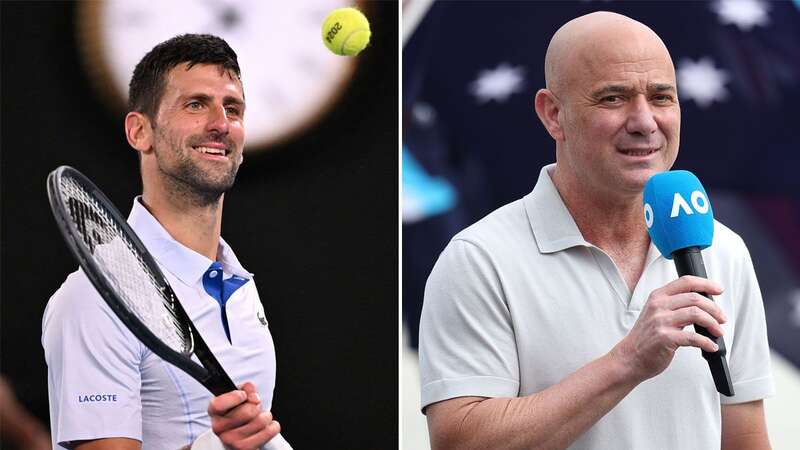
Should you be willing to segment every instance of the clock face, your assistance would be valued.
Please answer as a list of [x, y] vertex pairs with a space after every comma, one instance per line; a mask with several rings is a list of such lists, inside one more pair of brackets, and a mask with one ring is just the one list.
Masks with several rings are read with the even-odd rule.
[[357, 59], [333, 55], [321, 42], [321, 28], [326, 15], [335, 8], [352, 5], [352, 1], [338, 0], [266, 1], [262, 0], [177, 0], [150, 2], [131, 0], [111, 0], [99, 2], [89, 0], [82, 4], [79, 18], [81, 39], [87, 58], [87, 67], [106, 92], [115, 97], [118, 104], [125, 104], [130, 80], [135, 66], [143, 56], [157, 44], [177, 35], [187, 33], [209, 33], [225, 39], [238, 55], [247, 106], [245, 116], [246, 150], [250, 151], [264, 148], [287, 139], [316, 122], [334, 102], [352, 75]]

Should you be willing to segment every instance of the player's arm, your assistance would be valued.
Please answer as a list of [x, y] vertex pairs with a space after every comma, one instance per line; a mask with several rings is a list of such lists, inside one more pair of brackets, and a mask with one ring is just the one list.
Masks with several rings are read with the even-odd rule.
[[722, 450], [767, 450], [771, 449], [768, 436], [762, 400], [743, 403], [722, 405]]
[[[141, 442], [135, 439], [123, 438], [108, 438], [106, 439], [101, 439], [82, 442], [73, 447], [76, 450], [141, 450]], [[190, 446], [186, 446], [179, 450], [190, 450]]]
[[141, 442], [137, 440], [128, 438], [107, 438], [81, 442], [73, 447], [76, 450], [141, 450]]
[[737, 362], [729, 367], [736, 372], [731, 373], [735, 383], [741, 383], [736, 388], [737, 396], [727, 400], [734, 400], [738, 397], [742, 401], [741, 395], [746, 395], [747, 402], [721, 405], [722, 450], [749, 449], [763, 450], [771, 448], [768, 437], [764, 408], [762, 399], [774, 395], [771, 372], [770, 353], [768, 345], [764, 305], [752, 261], [743, 242], [739, 240], [741, 246], [739, 272], [737, 277], [738, 287], [737, 309], [736, 338], [728, 351], [728, 360]]
[[[139, 449], [141, 436], [140, 394], [141, 376], [139, 369], [142, 353], [142, 344], [126, 329], [120, 325], [114, 314], [83, 274], [76, 272], [69, 277], [49, 302], [44, 315], [42, 342], [48, 369], [50, 411], [59, 411], [56, 416], [51, 417], [51, 432], [57, 447], [70, 444], [72, 448]], [[101, 405], [76, 399], [92, 392], [115, 394], [112, 400]]]
[[706, 292], [713, 295], [721, 294], [721, 288], [709, 280], [688, 276], [674, 281], [655, 291], [651, 294], [636, 323], [627, 336], [607, 354], [591, 362], [551, 387], [527, 397], [502, 398], [460, 397], [432, 404], [426, 410], [433, 449], [563, 449], [569, 446], [625, 397], [638, 384], [662, 372], [670, 363], [677, 348], [683, 346], [698, 347], [710, 352], [716, 351], [716, 344], [708, 338], [682, 328], [694, 322], [705, 327], [715, 336], [723, 335], [720, 323], [726, 322], [723, 313], [715, 303], [694, 292]]
[[609, 354], [583, 367], [559, 383], [533, 395], [517, 398], [460, 397], [432, 404], [426, 410], [431, 439], [432, 449], [478, 449], [482, 448], [511, 449], [565, 448], [608, 412], [637, 385], [622, 362]]

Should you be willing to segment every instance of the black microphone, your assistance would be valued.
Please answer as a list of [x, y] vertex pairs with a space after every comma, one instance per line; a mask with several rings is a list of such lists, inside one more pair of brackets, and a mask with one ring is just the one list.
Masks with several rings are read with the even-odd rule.
[[[649, 179], [644, 190], [644, 210], [645, 220], [651, 239], [664, 257], [668, 259], [673, 259], [679, 276], [690, 275], [707, 278], [701, 250], [712, 244], [714, 227], [713, 212], [705, 190], [696, 176], [687, 171], [670, 171], [657, 174]], [[719, 348], [715, 353], [702, 350], [702, 357], [707, 360], [717, 391], [726, 396], [733, 396], [734, 392], [726, 359], [726, 346], [723, 338], [714, 336], [705, 328], [695, 323], [694, 328], [697, 333], [709, 338], [717, 344]], [[712, 297], [706, 293], [700, 292], [700, 294], [713, 301]]]

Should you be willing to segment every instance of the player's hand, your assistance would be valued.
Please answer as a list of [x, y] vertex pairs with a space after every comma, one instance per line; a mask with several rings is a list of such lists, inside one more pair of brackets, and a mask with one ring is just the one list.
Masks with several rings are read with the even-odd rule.
[[632, 375], [636, 380], [643, 381], [659, 374], [669, 366], [677, 348], [684, 346], [698, 347], [708, 352], [718, 351], [716, 344], [710, 339], [697, 333], [692, 329], [683, 329], [686, 325], [695, 324], [705, 327], [715, 338], [723, 335], [721, 324], [726, 322], [725, 315], [717, 304], [696, 292], [704, 292], [711, 295], [720, 295], [723, 290], [718, 284], [703, 278], [692, 276], [684, 276], [652, 292], [631, 331], [612, 349], [612, 354], [622, 358], [626, 366], [632, 370]]
[[278, 422], [273, 420], [271, 413], [267, 411], [262, 411], [260, 398], [254, 385], [249, 382], [242, 385], [240, 390], [230, 392], [213, 398], [209, 403], [208, 412], [211, 419], [213, 432], [218, 436], [226, 449], [233, 450], [253, 450], [258, 449], [280, 432], [280, 426]]

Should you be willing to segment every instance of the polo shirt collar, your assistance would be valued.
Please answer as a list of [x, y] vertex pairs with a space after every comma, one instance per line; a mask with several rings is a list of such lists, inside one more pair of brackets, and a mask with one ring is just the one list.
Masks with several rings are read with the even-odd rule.
[[533, 234], [541, 253], [553, 253], [577, 246], [592, 246], [583, 237], [574, 220], [564, 203], [552, 180], [550, 174], [557, 164], [551, 164], [542, 168], [537, 182], [532, 192], [525, 196], [523, 201]]
[[[551, 179], [551, 173], [555, 168], [555, 163], [542, 168], [537, 182], [532, 192], [525, 196], [523, 200], [530, 225], [539, 249], [541, 253], [552, 253], [578, 246], [597, 247], [585, 240]], [[646, 259], [646, 267], [661, 256], [655, 245], [651, 240]]]
[[[148, 210], [141, 204], [141, 196], [137, 196], [134, 200], [132, 209], [127, 220], [145, 246], [160, 266], [174, 275], [185, 284], [191, 286], [201, 282], [203, 276], [213, 261], [176, 241]], [[253, 274], [244, 269], [228, 244], [220, 237], [217, 255], [224, 272], [248, 279], [252, 278]]]

